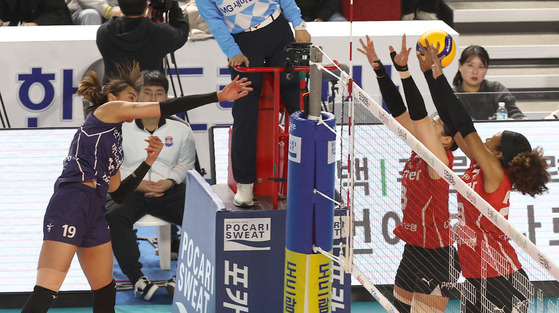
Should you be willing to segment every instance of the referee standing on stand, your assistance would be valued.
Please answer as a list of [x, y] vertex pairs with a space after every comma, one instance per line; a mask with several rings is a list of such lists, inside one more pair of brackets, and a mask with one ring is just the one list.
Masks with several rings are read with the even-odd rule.
[[[204, 18], [222, 50], [228, 58], [228, 65], [232, 78], [237, 76], [246, 77], [252, 82], [253, 92], [241, 99], [235, 101], [232, 111], [234, 121], [231, 146], [231, 155], [234, 179], [237, 183], [237, 192], [234, 198], [234, 205], [242, 207], [249, 207], [253, 205], [253, 184], [256, 178], [256, 149], [259, 103], [262, 86], [262, 73], [238, 73], [233, 66], [272, 67], [283, 67], [287, 58], [294, 59], [291, 53], [285, 51], [285, 47], [292, 42], [310, 42], [311, 37], [306, 28], [306, 24], [301, 17], [301, 12], [294, 0], [196, 0], [200, 14]], [[300, 104], [300, 82], [296, 79], [288, 81], [284, 71], [280, 76], [280, 90], [283, 101], [289, 114], [299, 110]], [[295, 27], [295, 37], [290, 26], [289, 21]]]

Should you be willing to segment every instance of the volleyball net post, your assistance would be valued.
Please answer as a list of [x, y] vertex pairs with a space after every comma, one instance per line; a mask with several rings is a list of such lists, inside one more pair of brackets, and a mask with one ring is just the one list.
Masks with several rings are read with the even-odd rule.
[[284, 312], [307, 312], [311, 313], [330, 312], [331, 308], [332, 273], [332, 261], [326, 255], [315, 252], [315, 247], [331, 253], [333, 248], [334, 199], [335, 165], [335, 146], [336, 140], [334, 115], [327, 112], [320, 112], [322, 76], [319, 64], [322, 59], [321, 52], [312, 46], [311, 51], [309, 113], [300, 111], [293, 113], [290, 118], [287, 197], [286, 228], [285, 277], [284, 286]]

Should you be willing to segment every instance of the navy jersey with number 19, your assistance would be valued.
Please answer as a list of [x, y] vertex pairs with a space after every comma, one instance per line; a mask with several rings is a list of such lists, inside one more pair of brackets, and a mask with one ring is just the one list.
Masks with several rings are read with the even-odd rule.
[[57, 180], [55, 186], [63, 182], [73, 182], [96, 179], [97, 183], [97, 194], [106, 196], [111, 176], [116, 174], [123, 160], [122, 139], [122, 122], [116, 123], [103, 123], [90, 112], [83, 124], [77, 131], [71, 143], [68, 155], [63, 163], [63, 171]]

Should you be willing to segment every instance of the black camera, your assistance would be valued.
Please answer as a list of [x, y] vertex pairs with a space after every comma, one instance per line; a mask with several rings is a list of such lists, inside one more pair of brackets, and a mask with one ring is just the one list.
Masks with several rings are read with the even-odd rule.
[[285, 50], [291, 53], [293, 59], [287, 58], [284, 66], [287, 78], [291, 79], [295, 76], [293, 74], [295, 66], [309, 66], [309, 62], [310, 50], [312, 43], [302, 43], [292, 42], [286, 46]]
[[293, 65], [298, 66], [308, 66], [309, 64], [310, 49], [313, 43], [304, 43], [292, 42], [286, 46], [286, 52], [293, 52], [294, 60], [289, 60]]
[[167, 13], [170, 9], [172, 5], [172, 0], [150, 0], [149, 5], [152, 9], [152, 13], [151, 20], [155, 22], [160, 22], [160, 23], [165, 21], [164, 17], [164, 13]]

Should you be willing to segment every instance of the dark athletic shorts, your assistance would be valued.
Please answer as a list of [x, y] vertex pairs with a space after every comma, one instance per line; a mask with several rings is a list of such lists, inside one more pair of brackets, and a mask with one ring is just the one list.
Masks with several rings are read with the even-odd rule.
[[[466, 312], [470, 313], [477, 312], [495, 312], [510, 313], [514, 307], [519, 312], [527, 312], [529, 299], [532, 295], [528, 276], [523, 269], [514, 273], [502, 276], [484, 279], [480, 278], [467, 278], [463, 288], [461, 301], [462, 305], [461, 312]], [[485, 288], [482, 286], [485, 279]]]
[[450, 297], [450, 292], [456, 287], [456, 281], [459, 279], [460, 267], [456, 250], [453, 246], [434, 249], [430, 249], [406, 244], [404, 248], [403, 256], [396, 274], [395, 285], [407, 291], [422, 293], [430, 295]]
[[92, 247], [104, 244], [110, 241], [110, 232], [108, 224], [105, 218], [105, 198], [98, 195], [95, 189], [78, 182], [63, 183], [56, 187], [53, 195], [50, 200], [44, 218], [43, 233], [44, 235], [43, 240], [50, 240], [67, 243], [81, 247]]

